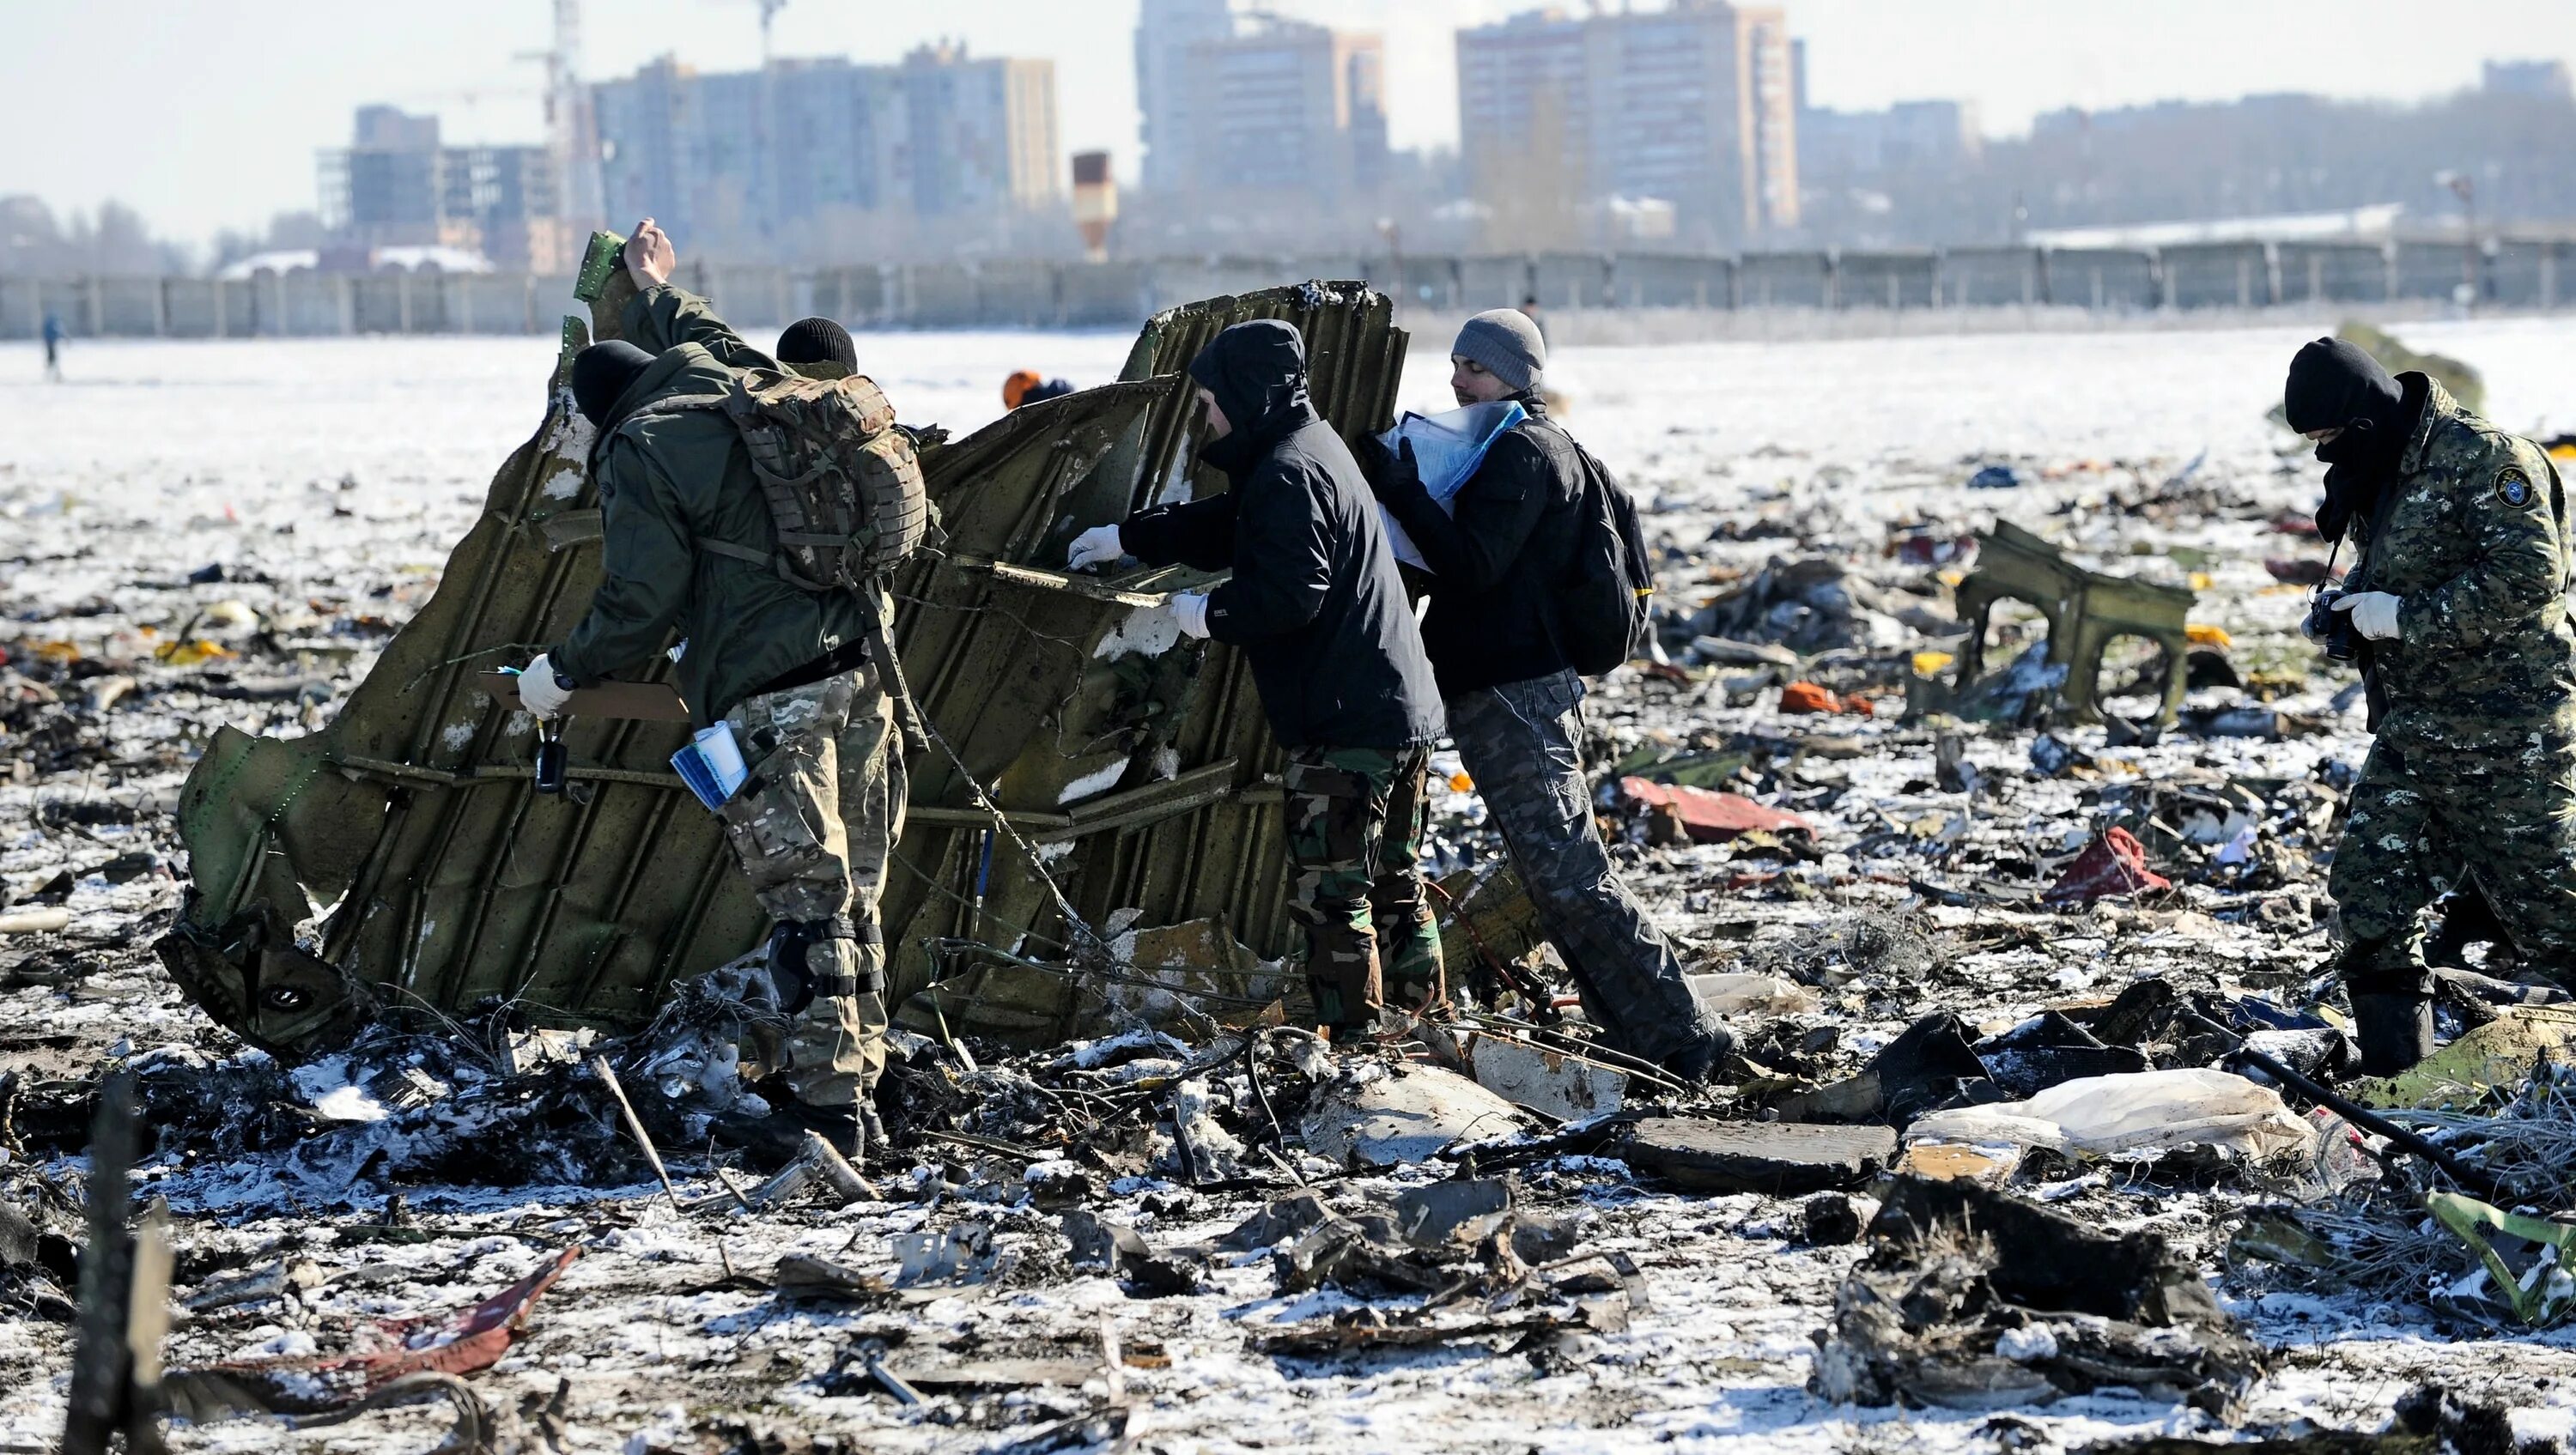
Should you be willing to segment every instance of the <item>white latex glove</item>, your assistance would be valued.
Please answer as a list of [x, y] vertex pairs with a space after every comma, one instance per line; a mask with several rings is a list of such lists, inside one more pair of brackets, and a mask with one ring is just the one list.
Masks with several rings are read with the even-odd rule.
[[1207, 626], [1207, 596], [1203, 593], [1182, 593], [1172, 597], [1172, 605], [1182, 633], [1192, 638], [1205, 639], [1210, 635]]
[[1112, 524], [1086, 530], [1076, 537], [1070, 545], [1067, 569], [1077, 571], [1096, 565], [1113, 564], [1126, 554], [1118, 525]]
[[2356, 629], [2363, 637], [2373, 640], [2394, 640], [2401, 636], [2399, 620], [2400, 597], [2384, 592], [2364, 592], [2345, 595], [2333, 603], [2331, 609], [2338, 612], [2348, 612]]
[[571, 689], [561, 682], [548, 655], [541, 654], [521, 672], [518, 681], [521, 703], [532, 715], [541, 720], [551, 719], [560, 712], [571, 694]]

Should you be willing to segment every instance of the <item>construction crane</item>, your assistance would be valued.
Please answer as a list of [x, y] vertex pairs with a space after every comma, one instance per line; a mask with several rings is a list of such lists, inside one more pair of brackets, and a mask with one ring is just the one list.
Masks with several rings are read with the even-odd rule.
[[581, 81], [581, 0], [551, 0], [552, 43], [547, 50], [517, 53], [514, 61], [541, 63], [545, 69], [544, 95], [547, 143], [560, 171], [562, 215], [582, 225], [597, 225], [601, 219], [601, 185], [598, 142], [585, 88]]
[[761, 39], [761, 64], [765, 70], [773, 58], [773, 31], [774, 21], [778, 13], [785, 8], [789, 0], [734, 0], [734, 3], [749, 3], [757, 5]]

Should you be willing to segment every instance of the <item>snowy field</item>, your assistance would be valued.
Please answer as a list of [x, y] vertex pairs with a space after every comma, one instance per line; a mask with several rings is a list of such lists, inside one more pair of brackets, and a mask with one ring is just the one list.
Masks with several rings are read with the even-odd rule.
[[[2205, 447], [2248, 454], [2275, 444], [2261, 419], [2308, 328], [2212, 332], [2121, 332], [1563, 349], [1551, 381], [1575, 397], [1574, 421], [1594, 451], [1623, 472], [1669, 456], [1679, 465], [1773, 450], [1841, 461], [2005, 455], [2187, 458]], [[36, 350], [0, 347], [0, 481], [21, 506], [49, 488], [118, 504], [131, 500], [276, 511], [309, 486], [354, 477], [371, 498], [450, 510], [478, 499], [499, 459], [525, 436], [552, 352], [551, 340], [476, 338], [82, 343], [67, 350], [67, 385], [42, 383]], [[863, 367], [883, 384], [905, 419], [969, 432], [1001, 414], [1000, 380], [1024, 367], [1088, 386], [1113, 379], [1132, 341], [1128, 334], [924, 333], [863, 335]], [[2425, 323], [2405, 330], [2414, 348], [2456, 355], [2487, 373], [2491, 416], [2503, 427], [2536, 433], [2576, 429], [2576, 319]], [[1444, 339], [1417, 337], [1400, 404], [1426, 411], [1448, 407]]]
[[[2006, 515], [2117, 569], [2207, 578], [2193, 618], [2231, 631], [2246, 659], [2289, 660], [2300, 599], [2265, 573], [2264, 556], [2293, 553], [2259, 516], [2313, 503], [2316, 470], [2264, 416], [2306, 328], [1568, 348], [1551, 371], [1573, 430], [1653, 504], [1651, 524], [1706, 574], [1665, 583], [1688, 606], [1775, 556], [1830, 555], [1878, 571], [1892, 524], [1965, 531]], [[950, 1348], [1065, 1350], [1109, 1315], [1166, 1351], [1167, 1367], [1131, 1369], [1133, 1449], [1789, 1452], [2059, 1450], [2162, 1433], [2224, 1437], [2197, 1411], [2112, 1391], [1999, 1413], [1838, 1408], [1806, 1392], [1812, 1344], [1860, 1247], [1810, 1247], [1784, 1235], [1779, 1201], [1681, 1197], [1629, 1181], [1622, 1165], [1569, 1157], [1524, 1174], [1532, 1193], [1588, 1218], [1587, 1247], [1631, 1252], [1650, 1292], [1627, 1331], [1517, 1355], [1470, 1344], [1366, 1360], [1303, 1362], [1247, 1354], [1242, 1329], [1352, 1306], [1340, 1293], [1273, 1294], [1265, 1262], [1220, 1268], [1208, 1292], [1146, 1303], [1104, 1278], [1073, 1278], [918, 1303], [903, 1316]], [[226, 599], [268, 618], [407, 612], [471, 520], [497, 465], [535, 427], [552, 350], [546, 340], [420, 339], [75, 344], [61, 386], [40, 382], [34, 349], [0, 348], [0, 649], [62, 639], [95, 656]], [[300, 1189], [311, 1213], [237, 1195], [261, 1179], [169, 1156], [151, 1172], [182, 1215], [183, 1265], [245, 1267], [290, 1253], [370, 1275], [323, 1287], [279, 1317], [232, 1315], [179, 1334], [194, 1359], [325, 1349], [366, 1318], [451, 1308], [523, 1276], [569, 1236], [591, 1248], [535, 1313], [529, 1340], [476, 1383], [490, 1403], [534, 1409], [568, 1383], [560, 1449], [631, 1452], [809, 1448], [720, 1442], [712, 1415], [744, 1410], [869, 1450], [1000, 1450], [1073, 1396], [987, 1398], [960, 1428], [861, 1394], [817, 1392], [835, 1353], [890, 1316], [777, 1309], [730, 1277], [797, 1251], [887, 1267], [885, 1237], [937, 1223], [928, 1204], [682, 1222], [640, 1189], [411, 1195], [430, 1235], [386, 1242], [331, 1223], [374, 1223], [365, 1189]], [[2387, 1290], [2318, 1294], [2225, 1277], [2224, 1221], [2246, 1191], [2150, 1188], [2117, 1168], [2052, 1185], [2050, 1196], [2101, 1226], [2162, 1230], [2216, 1279], [2222, 1303], [2277, 1353], [2243, 1420], [2272, 1433], [2377, 1428], [2394, 1400], [2429, 1374], [2496, 1391], [2529, 1436], [2565, 1431], [2576, 1404], [2576, 1355], [2563, 1334], [2481, 1345]], [[1868, 751], [1832, 765], [1842, 795], [1814, 810], [1825, 855], [1785, 872], [1821, 898], [1725, 889], [1748, 861], [1707, 845], [1632, 855], [1633, 871], [1667, 926], [1704, 944], [1772, 936], [1838, 905], [1891, 907], [1906, 880], [1854, 874], [1860, 842], [1930, 814], [1917, 838], [2082, 843], [2078, 785], [2023, 774], [2032, 735], [2001, 730], [1971, 741], [1969, 757], [2012, 785], [2001, 809], [1930, 791], [1932, 747], [1885, 720], [1852, 728]], [[1941, 988], [1855, 985], [1829, 1007], [1849, 1054], [1881, 1046], [1934, 997], [1988, 1026], [2144, 975], [2277, 985], [2301, 978], [2326, 948], [2315, 924], [2259, 925], [2195, 885], [2188, 909], [2077, 918], [1952, 907], [1930, 911], [1981, 983]], [[0, 1071], [43, 1054], [53, 1076], [166, 1042], [233, 1054], [165, 984], [145, 948], [180, 892], [168, 873], [111, 882], [82, 873], [69, 945], [97, 959], [72, 985], [15, 975], [13, 942], [0, 937]], [[862, 336], [861, 359], [909, 421], [968, 431], [998, 417], [1000, 380], [1023, 366], [1090, 386], [1115, 375], [1128, 335], [960, 333]], [[2414, 324], [2405, 341], [2482, 369], [2497, 423], [2534, 434], [2576, 430], [2576, 318]], [[2134, 777], [2203, 770], [2297, 780], [2366, 749], [2358, 716], [2330, 706], [2339, 683], [2322, 676], [2278, 704], [2315, 716], [2320, 730], [2285, 742], [2223, 737], [2117, 749], [2094, 727], [2067, 736]], [[149, 824], [47, 832], [39, 804], [99, 791], [81, 776], [44, 780], [0, 766], [0, 876], [16, 894], [150, 836]], [[1623, 747], [1783, 729], [1776, 697], [1624, 680], [1602, 691], [1608, 735]], [[48, 1448], [61, 1419], [68, 1334], [56, 1324], [0, 1312], [0, 1450]], [[131, 773], [117, 791], [166, 804], [207, 722], [282, 731], [294, 705], [204, 701], [183, 730], [157, 708], [118, 734], [170, 739], [158, 770]], [[1154, 1186], [1125, 1189], [1099, 1207], [1168, 1243], [1221, 1233], [1253, 1205]], [[293, 1437], [300, 1451], [426, 1449], [443, 1425], [398, 1417]], [[2147, 515], [2121, 501], [2203, 481], [2247, 504], [2227, 520]], [[183, 1450], [285, 1449], [274, 1423], [250, 1420], [179, 1433]], [[1402, 403], [1447, 408], [1442, 340], [1417, 340]], [[1053, 1236], [1050, 1217], [1006, 1214], [1005, 1242], [1034, 1250]], [[1963, 488], [1980, 464], [2012, 463], [2029, 482], [2006, 492]], [[334, 664], [336, 697], [366, 668], [365, 651]], [[209, 564], [229, 580], [184, 585]]]

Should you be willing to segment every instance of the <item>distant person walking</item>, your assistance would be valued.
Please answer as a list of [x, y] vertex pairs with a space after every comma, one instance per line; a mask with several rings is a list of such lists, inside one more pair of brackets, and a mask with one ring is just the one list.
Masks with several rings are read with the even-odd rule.
[[63, 377], [60, 364], [60, 348], [66, 332], [58, 315], [48, 311], [44, 317], [41, 329], [44, 351], [46, 377], [53, 382], [62, 382]]

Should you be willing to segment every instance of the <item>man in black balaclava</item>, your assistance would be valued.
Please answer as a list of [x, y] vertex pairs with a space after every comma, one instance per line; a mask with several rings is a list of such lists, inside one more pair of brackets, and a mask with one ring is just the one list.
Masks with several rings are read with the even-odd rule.
[[2354, 345], [2327, 338], [2305, 346], [2292, 365], [2283, 401], [2288, 424], [2313, 440], [2329, 468], [2320, 531], [2360, 550], [2335, 606], [2367, 643], [2376, 732], [2329, 875], [2343, 942], [2338, 960], [2368, 1073], [2390, 1075], [2418, 1062], [2433, 1048], [2432, 977], [2424, 961], [2421, 913], [2444, 886], [2473, 874], [2526, 964], [2564, 982], [2576, 979], [2576, 638], [2565, 599], [2570, 563], [2563, 492], [2546, 454], [2467, 411], [2424, 373], [2391, 376]]
[[1382, 1008], [1432, 1009], [1444, 996], [1439, 941], [1416, 862], [1427, 818], [1427, 756], [1443, 727], [1434, 679], [1371, 493], [1349, 449], [1308, 399], [1303, 337], [1283, 320], [1256, 320], [1224, 330], [1188, 367], [1207, 424], [1199, 461], [1224, 473], [1231, 488], [1207, 498], [1158, 506], [1077, 536], [1068, 553], [1072, 569], [1113, 563], [1123, 557], [1234, 573], [1225, 584], [1172, 598], [1180, 632], [1238, 646], [1249, 663], [1273, 734], [1289, 755], [1285, 776], [1292, 915], [1307, 931], [1306, 971], [1320, 1023], [1347, 1038], [1383, 1029]]
[[2326, 498], [2316, 515], [2321, 535], [2329, 541], [2343, 538], [2352, 520], [2366, 517], [2380, 490], [2393, 479], [2413, 420], [2422, 408], [2420, 394], [2410, 411], [2403, 386], [2367, 352], [2341, 338], [2321, 338], [2303, 347], [2294, 358], [2285, 390], [2284, 409], [2290, 428], [2318, 441], [2315, 456], [2329, 466]]

